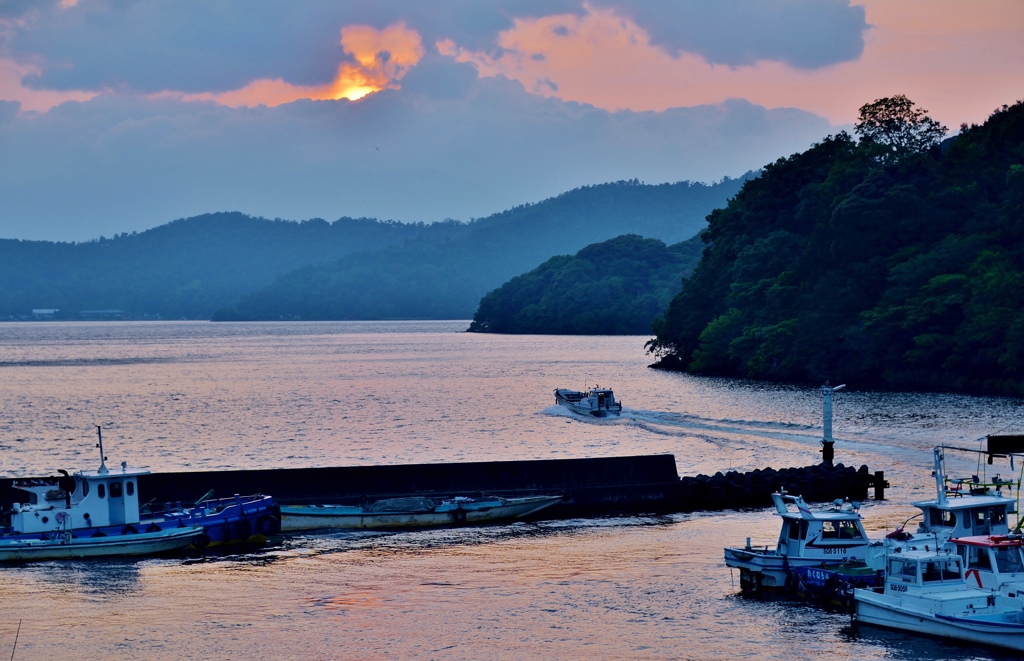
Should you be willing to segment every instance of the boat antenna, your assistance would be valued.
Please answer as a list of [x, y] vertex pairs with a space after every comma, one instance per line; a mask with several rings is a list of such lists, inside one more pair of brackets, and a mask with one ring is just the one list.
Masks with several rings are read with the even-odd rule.
[[98, 470], [98, 474], [107, 474], [108, 472], [107, 468], [105, 464], [106, 457], [104, 453], [103, 447], [101, 425], [96, 425], [97, 429], [98, 441], [97, 446], [100, 450], [101, 462], [100, 467]]

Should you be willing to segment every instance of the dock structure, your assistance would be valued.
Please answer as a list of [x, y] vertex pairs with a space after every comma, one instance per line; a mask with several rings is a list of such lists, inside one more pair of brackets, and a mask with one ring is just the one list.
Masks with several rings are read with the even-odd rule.
[[[828, 501], [836, 498], [865, 499], [875, 479], [866, 466], [856, 469], [841, 464], [722, 473], [680, 478], [674, 454], [617, 457], [396, 465], [172, 472], [155, 472], [138, 478], [138, 486], [144, 501], [193, 503], [212, 490], [217, 496], [271, 494], [279, 504], [365, 504], [384, 499], [408, 496], [438, 497], [492, 495], [509, 497], [531, 495], [562, 494], [563, 501], [537, 515], [543, 518], [565, 518], [618, 514], [685, 512], [770, 506], [770, 494], [781, 487], [810, 501]], [[7, 507], [20, 493], [10, 488], [10, 480], [0, 480], [0, 503]]]

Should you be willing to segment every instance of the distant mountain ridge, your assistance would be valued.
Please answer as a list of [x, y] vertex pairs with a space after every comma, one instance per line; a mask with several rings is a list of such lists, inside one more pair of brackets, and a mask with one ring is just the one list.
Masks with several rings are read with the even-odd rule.
[[237, 212], [208, 214], [176, 221], [142, 232], [77, 243], [38, 241], [0, 240], [0, 316], [27, 315], [34, 308], [60, 308], [57, 318], [74, 318], [78, 310], [118, 308], [133, 316], [161, 315], [165, 318], [208, 317], [213, 310], [254, 289], [272, 282], [276, 275], [310, 263], [325, 262], [350, 252], [377, 249], [425, 234], [442, 235], [448, 227], [347, 218], [330, 223], [320, 219], [297, 222], [255, 218]]
[[236, 306], [216, 311], [213, 320], [453, 318], [470, 318], [482, 296], [510, 278], [530, 270], [554, 255], [573, 253], [587, 245], [627, 233], [636, 233], [673, 243], [692, 237], [705, 226], [705, 218], [712, 209], [724, 205], [753, 173], [739, 179], [726, 179], [713, 185], [685, 182], [647, 186], [635, 180], [583, 187], [535, 204], [524, 205], [454, 228], [440, 239], [427, 231], [415, 238], [380, 250], [348, 255], [329, 264], [311, 265], [280, 276], [273, 284], [243, 297]]
[[[253, 217], [238, 213], [214, 213], [176, 221], [142, 232], [78, 243], [0, 240], [0, 318], [24, 318], [37, 308], [58, 308], [57, 318], [73, 319], [83, 310], [120, 309], [130, 317], [209, 318], [215, 310], [226, 309], [221, 318], [468, 318], [485, 292], [557, 253], [572, 252], [587, 244], [633, 230], [671, 242], [690, 237], [702, 228], [706, 214], [738, 191], [743, 179], [727, 179], [712, 185], [684, 182], [651, 186], [634, 181], [583, 187], [537, 203], [527, 204], [466, 223], [451, 221], [427, 224], [344, 217], [332, 223], [319, 219], [296, 222]], [[317, 302], [338, 301], [354, 292], [366, 292], [371, 303], [341, 305], [334, 309], [317, 309]], [[559, 239], [563, 233], [577, 233], [577, 238]], [[381, 292], [380, 282], [391, 283]], [[419, 264], [416, 275], [408, 270]]]

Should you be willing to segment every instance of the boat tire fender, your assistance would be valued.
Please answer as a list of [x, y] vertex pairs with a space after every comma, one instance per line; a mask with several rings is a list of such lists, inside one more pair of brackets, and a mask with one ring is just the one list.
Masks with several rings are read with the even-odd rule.
[[151, 524], [146, 528], [145, 532], [147, 533], [158, 532], [162, 530], [162, 528], [158, 525], [154, 523], [155, 524]]
[[241, 542], [245, 542], [252, 536], [253, 528], [251, 523], [247, 518], [242, 518], [235, 523], [235, 537]]
[[271, 515], [267, 515], [257, 520], [257, 530], [261, 535], [270, 536], [280, 532], [281, 528], [279, 519]]
[[138, 534], [138, 530], [132, 525], [127, 525], [122, 529], [121, 534], [124, 535], [131, 535]]
[[204, 532], [196, 537], [193, 541], [193, 546], [200, 550], [204, 549], [210, 544], [211, 540], [210, 536]]
[[466, 511], [460, 507], [459, 507], [452, 511], [453, 521], [457, 523], [466, 523]]

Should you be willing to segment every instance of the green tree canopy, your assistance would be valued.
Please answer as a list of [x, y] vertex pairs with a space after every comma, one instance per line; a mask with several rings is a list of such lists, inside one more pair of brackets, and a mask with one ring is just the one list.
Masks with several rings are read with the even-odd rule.
[[887, 148], [884, 158], [897, 158], [906, 154], [925, 151], [939, 143], [949, 130], [928, 116], [926, 110], [915, 107], [915, 103], [902, 94], [891, 97], [886, 97], [860, 107], [858, 120], [855, 125], [855, 132], [864, 140]]
[[[710, 214], [702, 260], [655, 325], [656, 337], [647, 347], [660, 358], [658, 366], [697, 373], [820, 383], [827, 379], [870, 387], [937, 389], [1024, 395], [1024, 101], [996, 111], [983, 125], [970, 127], [942, 145], [894, 159], [878, 159], [879, 139], [855, 141], [845, 134], [829, 137], [807, 150], [766, 166], [761, 177], [748, 182], [726, 207]], [[935, 142], [936, 130], [912, 143], [918, 149]]]

